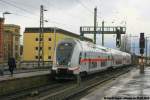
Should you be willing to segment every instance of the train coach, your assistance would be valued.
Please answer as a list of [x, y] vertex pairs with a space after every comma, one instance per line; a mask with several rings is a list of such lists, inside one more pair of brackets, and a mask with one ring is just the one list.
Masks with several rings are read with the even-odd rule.
[[114, 68], [126, 66], [131, 64], [131, 55], [127, 53], [117, 50], [93, 44], [93, 43], [83, 41], [76, 39], [71, 39], [67, 38], [69, 39], [65, 39], [58, 43], [58, 44], [55, 51], [54, 62], [51, 72], [54, 77], [55, 75], [55, 78], [60, 78], [64, 79], [73, 78], [76, 74], [85, 75], [90, 74], [102, 71], [103, 70], [105, 70], [111, 67]]

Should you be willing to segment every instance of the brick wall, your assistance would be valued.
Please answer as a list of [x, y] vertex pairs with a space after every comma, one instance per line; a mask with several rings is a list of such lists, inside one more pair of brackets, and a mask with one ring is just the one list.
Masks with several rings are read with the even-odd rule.
[[0, 62], [3, 62], [3, 53], [4, 55], [3, 50], [3, 37], [4, 25], [4, 19], [2, 18], [0, 18]]

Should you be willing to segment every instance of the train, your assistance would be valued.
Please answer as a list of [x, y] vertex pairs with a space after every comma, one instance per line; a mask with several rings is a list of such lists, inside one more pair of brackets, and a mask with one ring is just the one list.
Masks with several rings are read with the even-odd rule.
[[129, 53], [123, 52], [119, 50], [114, 49], [94, 44], [90, 42], [84, 41], [77, 39], [66, 38], [59, 42], [56, 47], [54, 57], [54, 63], [51, 70], [51, 74], [57, 79], [71, 79], [78, 75], [84, 76], [106, 70], [109, 68], [114, 68], [126, 66], [131, 65], [131, 56]]

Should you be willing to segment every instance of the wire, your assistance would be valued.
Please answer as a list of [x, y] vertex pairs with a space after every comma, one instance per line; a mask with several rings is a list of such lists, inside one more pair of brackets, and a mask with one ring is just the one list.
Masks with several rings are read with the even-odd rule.
[[[17, 6], [15, 4], [2, 0], [0, 0], [2, 2], [9, 5], [14, 7], [25, 12], [33, 15], [33, 13], [28, 11], [28, 10], [25, 9]], [[34, 14], [34, 16], [38, 17], [38, 16]]]
[[[16, 2], [11, 0], [7, 0], [10, 2], [10, 1], [14, 3], [14, 4], [18, 4], [23, 6], [25, 5], [22, 3]], [[25, 6], [28, 6], [30, 8], [37, 9], [37, 8], [28, 4], [29, 5], [26, 4]]]
[[[72, 17], [72, 18], [77, 19], [77, 18], [80, 18], [81, 20], [84, 20], [84, 18], [80, 17], [78, 15], [72, 15], [72, 13], [69, 13], [69, 12], [65, 12], [65, 14], [66, 14]], [[62, 10], [62, 8], [60, 6], [58, 7], [55, 6], [56, 5], [49, 2], [47, 0], [45, 0], [47, 2], [47, 4], [55, 8], [57, 8], [57, 9]], [[64, 13], [63, 14], [64, 14]]]
[[94, 12], [92, 11], [87, 7], [79, 0], [76, 0], [82, 7], [86, 9], [89, 13], [94, 14]]
[[[33, 13], [31, 12], [26, 9], [19, 7], [15, 4], [14, 3], [16, 2], [13, 2], [9, 1], [9, 2], [2, 0], [0, 0], [0, 2], [4, 3], [11, 6], [16, 8], [25, 12], [33, 15]], [[53, 20], [48, 19], [48, 21], [54, 23], [58, 25], [67, 26], [69, 26], [70, 28], [70, 26], [74, 27], [75, 25], [68, 24], [62, 23], [55, 21], [51, 21]], [[31, 17], [22, 15], [17, 13], [12, 13], [19, 16], [22, 16], [28, 18], [33, 18]], [[38, 18], [39, 19], [39, 17], [38, 17], [39, 15], [35, 15], [34, 13], [34, 16]]]

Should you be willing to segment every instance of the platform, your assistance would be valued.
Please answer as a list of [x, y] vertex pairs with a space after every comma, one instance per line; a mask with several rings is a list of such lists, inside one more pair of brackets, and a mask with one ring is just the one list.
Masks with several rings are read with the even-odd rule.
[[0, 96], [9, 94], [19, 91], [26, 89], [30, 89], [31, 88], [40, 86], [44, 85], [49, 84], [50, 80], [50, 71], [48, 70], [46, 71], [38, 71], [34, 72], [20, 73], [14, 74], [13, 76], [9, 75], [0, 76]]
[[96, 87], [96, 90], [95, 90], [91, 93], [82, 98], [81, 100], [150, 100], [150, 67], [146, 67], [148, 68], [145, 68], [145, 72], [144, 74], [140, 74], [139, 71], [139, 69], [132, 70], [132, 71], [120, 77], [113, 81], [108, 83], [103, 86]]
[[1, 76], [0, 77], [0, 83], [2, 81], [16, 79], [23, 78], [35, 76], [48, 74], [51, 72], [49, 71], [38, 71], [32, 72], [33, 71], [29, 72], [17, 73], [13, 74], [13, 76], [9, 75], [9, 74]]

